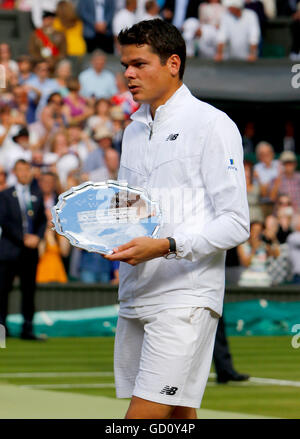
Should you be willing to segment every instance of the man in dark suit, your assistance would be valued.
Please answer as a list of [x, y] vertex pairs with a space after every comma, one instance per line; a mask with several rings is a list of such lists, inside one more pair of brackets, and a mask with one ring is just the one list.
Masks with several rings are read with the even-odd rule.
[[234, 368], [231, 354], [229, 348], [229, 346], [226, 335], [224, 322], [223, 317], [221, 317], [218, 324], [213, 355], [213, 359], [215, 367], [216, 373], [216, 379], [218, 383], [226, 383], [229, 381], [247, 381], [251, 377], [247, 374], [238, 373]]
[[0, 324], [5, 325], [8, 311], [8, 295], [12, 288], [15, 276], [18, 275], [20, 280], [20, 287], [22, 295], [21, 310], [24, 320], [21, 336], [20, 338], [34, 340], [39, 339], [33, 333], [33, 328], [32, 323], [34, 312], [34, 296], [36, 285], [36, 269], [38, 261], [38, 245], [44, 234], [46, 226], [46, 218], [44, 208], [43, 198], [37, 187], [31, 184], [31, 169], [30, 164], [26, 161], [21, 159], [16, 162], [14, 170], [17, 180], [16, 185], [1, 192], [0, 193], [0, 226], [2, 229], [2, 233], [0, 241]]
[[163, 8], [161, 12], [163, 17], [166, 21], [170, 22], [181, 30], [184, 20], [193, 17], [198, 19], [198, 11], [200, 4], [204, 2], [204, 0], [186, 0], [182, 2], [182, 0], [166, 0]]
[[112, 29], [112, 22], [115, 10], [114, 3], [115, 5], [115, 0], [79, 0], [77, 11], [79, 16], [83, 22], [84, 29], [83, 32], [87, 47], [88, 52], [92, 52], [96, 49], [99, 48], [108, 53], [113, 53], [114, 49], [114, 45]]

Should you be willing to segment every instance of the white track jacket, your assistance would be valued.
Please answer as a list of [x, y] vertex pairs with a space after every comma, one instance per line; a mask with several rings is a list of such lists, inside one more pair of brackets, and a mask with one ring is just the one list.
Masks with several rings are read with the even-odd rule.
[[163, 238], [170, 236], [176, 240], [179, 257], [172, 259], [158, 258], [133, 266], [121, 261], [119, 291], [120, 309], [149, 305], [161, 307], [195, 306], [208, 307], [222, 315], [225, 278], [225, 262], [226, 250], [236, 246], [248, 239], [249, 233], [249, 216], [243, 162], [243, 152], [241, 138], [237, 127], [226, 114], [194, 97], [183, 84], [168, 101], [157, 109], [154, 120], [151, 118], [149, 106], [144, 104], [132, 115], [133, 122], [125, 129], [119, 175], [119, 180], [126, 180], [129, 185], [146, 189], [152, 198], [160, 201], [163, 214], [163, 224], [158, 237]]

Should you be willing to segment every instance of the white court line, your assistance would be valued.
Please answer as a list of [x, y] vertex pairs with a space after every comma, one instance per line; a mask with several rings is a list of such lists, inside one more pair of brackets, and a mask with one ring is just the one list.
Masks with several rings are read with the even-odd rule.
[[[33, 372], [31, 373], [0, 373], [0, 379], [3, 378], [51, 378], [86, 377], [110, 377], [114, 376], [113, 372], [53, 372], [37, 373]], [[250, 377], [249, 381], [237, 382], [235, 384], [245, 385], [249, 385], [253, 384], [262, 385], [284, 386], [293, 387], [300, 387], [300, 381], [285, 380], [275, 379], [270, 378]], [[82, 385], [76, 384], [52, 384], [55, 386], [75, 387], [79, 387]], [[84, 384], [84, 387], [92, 386], [101, 388], [102, 384], [92, 384]], [[36, 387], [40, 386], [47, 387], [53, 386], [50, 384], [43, 384], [39, 385], [33, 385], [27, 387]], [[215, 378], [216, 374], [211, 372], [209, 375], [210, 378]], [[26, 387], [28, 386], [21, 386]]]
[[97, 383], [83, 383], [79, 384], [48, 384], [28, 385], [22, 385], [19, 387], [28, 389], [30, 388], [34, 388], [39, 389], [37, 388], [44, 389], [62, 389], [77, 388], [81, 389], [82, 388], [115, 388], [115, 384], [113, 383], [101, 383], [103, 384]]
[[[263, 385], [288, 386], [297, 387], [300, 387], [300, 382], [298, 381], [286, 380], [274, 379], [270, 378], [250, 377], [248, 381], [238, 382], [234, 382], [237, 384], [246, 385], [251, 383]], [[217, 374], [213, 373], [210, 373], [209, 376], [211, 378], [215, 378]]]
[[260, 384], [264, 385], [265, 384], [269, 385], [284, 386], [300, 387], [300, 382], [287, 380], [283, 380], [264, 378], [254, 377], [250, 377], [249, 381], [254, 383], [256, 384]]
[[48, 378], [71, 377], [104, 377], [108, 376], [109, 377], [114, 376], [113, 372], [52, 372], [38, 373], [32, 372], [34, 373], [0, 373], [0, 379], [3, 378]]

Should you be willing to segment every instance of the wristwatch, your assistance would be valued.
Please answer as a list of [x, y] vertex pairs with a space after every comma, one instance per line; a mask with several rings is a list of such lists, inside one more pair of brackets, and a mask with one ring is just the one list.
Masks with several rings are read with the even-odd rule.
[[167, 237], [166, 239], [168, 239], [169, 243], [169, 250], [167, 254], [163, 256], [167, 259], [176, 258], [177, 254], [176, 247], [176, 243], [175, 239], [171, 237]]

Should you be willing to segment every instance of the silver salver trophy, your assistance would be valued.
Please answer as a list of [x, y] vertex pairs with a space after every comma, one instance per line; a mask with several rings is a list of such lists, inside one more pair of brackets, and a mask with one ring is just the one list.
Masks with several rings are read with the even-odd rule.
[[58, 203], [52, 209], [52, 219], [56, 232], [66, 237], [72, 245], [93, 252], [104, 254], [112, 254], [114, 248], [128, 242], [134, 238], [142, 236], [157, 238], [162, 221], [162, 217], [158, 202], [152, 201], [145, 190], [128, 186], [127, 182], [108, 180], [104, 182], [86, 182], [63, 193], [59, 196]]

